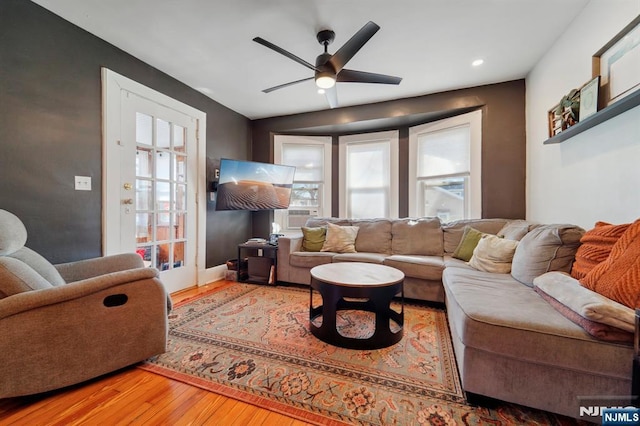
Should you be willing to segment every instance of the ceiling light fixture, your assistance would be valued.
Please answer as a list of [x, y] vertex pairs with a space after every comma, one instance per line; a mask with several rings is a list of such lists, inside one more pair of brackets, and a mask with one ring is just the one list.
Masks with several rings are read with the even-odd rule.
[[481, 65], [485, 62], [484, 61], [483, 59], [477, 59], [472, 62], [472, 66], [476, 67]]
[[327, 89], [332, 88], [335, 84], [336, 80], [335, 75], [327, 71], [321, 71], [316, 73], [315, 80], [317, 87], [323, 89]]

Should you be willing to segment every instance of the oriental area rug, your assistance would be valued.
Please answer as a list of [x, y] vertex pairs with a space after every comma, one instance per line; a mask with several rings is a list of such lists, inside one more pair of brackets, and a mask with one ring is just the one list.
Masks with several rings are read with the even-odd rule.
[[[398, 343], [388, 348], [376, 350], [355, 350], [339, 348], [320, 341], [309, 332], [309, 289], [230, 283], [225, 286], [177, 304], [169, 318], [170, 325], [168, 351], [145, 362], [140, 368], [311, 423], [326, 425], [456, 425], [559, 424], [560, 420], [551, 414], [504, 403], [492, 408], [473, 406], [466, 402], [459, 380], [445, 313], [442, 309], [405, 302], [404, 338]], [[348, 336], [366, 336], [372, 332], [373, 317], [364, 312], [346, 311], [339, 313], [338, 326], [341, 333]]]

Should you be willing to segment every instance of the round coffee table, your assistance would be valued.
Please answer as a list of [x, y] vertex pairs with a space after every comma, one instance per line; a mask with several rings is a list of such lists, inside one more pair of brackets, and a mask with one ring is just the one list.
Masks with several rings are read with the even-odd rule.
[[[403, 336], [404, 310], [403, 273], [395, 268], [377, 264], [354, 262], [341, 262], [321, 265], [311, 268], [310, 311], [310, 329], [312, 334], [321, 340], [330, 344], [351, 349], [376, 349], [390, 346], [400, 341]], [[357, 338], [344, 336], [336, 329], [336, 313], [343, 310], [361, 310], [375, 313], [375, 332], [368, 338]], [[392, 299], [399, 293], [401, 301], [401, 309], [398, 313], [391, 308]], [[322, 305], [313, 308], [313, 293], [315, 289], [322, 297]], [[322, 325], [316, 326], [313, 321], [322, 316]], [[391, 321], [396, 323], [398, 330], [392, 332]]]

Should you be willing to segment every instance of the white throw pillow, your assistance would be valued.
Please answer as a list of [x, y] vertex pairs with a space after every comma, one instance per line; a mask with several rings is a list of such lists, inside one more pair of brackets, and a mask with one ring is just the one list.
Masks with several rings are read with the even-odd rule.
[[470, 266], [481, 271], [506, 274], [510, 272], [513, 258], [515, 251], [518, 245], [518, 241], [504, 239], [493, 235], [484, 235], [480, 240], [473, 252], [473, 255], [469, 262]]
[[349, 253], [355, 253], [355, 242], [359, 228], [356, 226], [339, 226], [331, 223], [327, 223], [327, 227], [326, 238], [321, 251], [324, 252]]

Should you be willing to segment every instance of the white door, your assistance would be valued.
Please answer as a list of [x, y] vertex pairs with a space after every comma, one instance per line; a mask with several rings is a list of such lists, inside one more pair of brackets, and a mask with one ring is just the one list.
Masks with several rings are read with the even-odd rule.
[[121, 88], [119, 92], [119, 139], [110, 141], [106, 139], [105, 186], [105, 254], [136, 252], [142, 256], [146, 265], [154, 267], [161, 271], [161, 279], [170, 293], [196, 285], [198, 281], [197, 243], [198, 215], [198, 130], [199, 120], [185, 111], [161, 104], [158, 100]]

